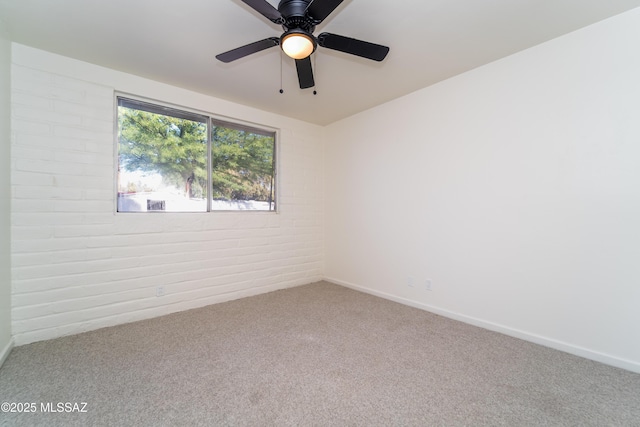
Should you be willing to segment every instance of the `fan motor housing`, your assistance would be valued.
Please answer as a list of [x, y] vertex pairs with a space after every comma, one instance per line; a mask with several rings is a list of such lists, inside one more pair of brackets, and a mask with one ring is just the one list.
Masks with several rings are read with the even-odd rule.
[[311, 20], [306, 17], [306, 11], [310, 3], [310, 0], [281, 0], [278, 6], [278, 10], [283, 17], [285, 21], [283, 24], [284, 31], [295, 29], [301, 29], [307, 32], [311, 33], [316, 29]]

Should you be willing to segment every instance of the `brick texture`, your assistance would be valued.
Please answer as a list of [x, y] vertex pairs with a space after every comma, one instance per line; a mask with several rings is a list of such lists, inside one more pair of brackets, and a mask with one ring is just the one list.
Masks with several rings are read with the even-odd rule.
[[[11, 160], [12, 198], [12, 300], [13, 334], [17, 345], [141, 319], [321, 280], [323, 273], [323, 154], [320, 135], [316, 127], [299, 124], [289, 128], [280, 126], [278, 146], [279, 179], [278, 212], [127, 214], [115, 214], [114, 95], [116, 88], [13, 63], [12, 74], [12, 143]], [[157, 286], [164, 286], [165, 296], [156, 296]]]

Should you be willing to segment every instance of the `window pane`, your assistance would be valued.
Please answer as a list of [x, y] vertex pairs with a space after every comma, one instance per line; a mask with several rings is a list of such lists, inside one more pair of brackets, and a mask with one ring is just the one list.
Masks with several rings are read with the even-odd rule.
[[207, 210], [207, 128], [206, 119], [190, 113], [119, 98], [118, 103], [118, 212], [158, 211], [181, 212], [198, 212]]
[[275, 137], [273, 133], [262, 132], [258, 130], [224, 123], [212, 123], [212, 210], [275, 210], [274, 154], [275, 148]]

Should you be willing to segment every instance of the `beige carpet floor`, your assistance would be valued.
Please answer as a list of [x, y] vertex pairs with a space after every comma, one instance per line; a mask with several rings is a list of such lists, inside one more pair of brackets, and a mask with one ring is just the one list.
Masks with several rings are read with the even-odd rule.
[[[322, 282], [143, 321], [15, 348], [0, 371], [0, 401], [36, 404], [37, 413], [0, 413], [0, 426], [26, 426], [414, 426], [640, 426], [640, 375], [495, 333], [329, 283]], [[85, 412], [41, 413], [66, 403], [86, 403]]]

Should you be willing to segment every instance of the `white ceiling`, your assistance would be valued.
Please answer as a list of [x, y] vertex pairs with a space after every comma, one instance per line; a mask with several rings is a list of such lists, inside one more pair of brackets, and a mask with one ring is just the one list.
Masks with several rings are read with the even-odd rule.
[[[299, 90], [294, 61], [284, 58], [279, 49], [275, 47], [228, 64], [217, 61], [214, 55], [254, 41], [278, 35], [283, 31], [239, 0], [0, 0], [0, 17], [13, 41], [96, 64], [313, 123], [324, 125], [495, 60], [639, 6], [640, 0], [346, 0], [316, 29], [315, 34], [326, 31], [389, 46], [391, 50], [386, 59], [380, 63], [319, 47], [313, 58], [317, 95], [311, 89]], [[279, 0], [268, 0], [276, 8]], [[283, 94], [278, 93], [281, 86], [281, 68]]]

